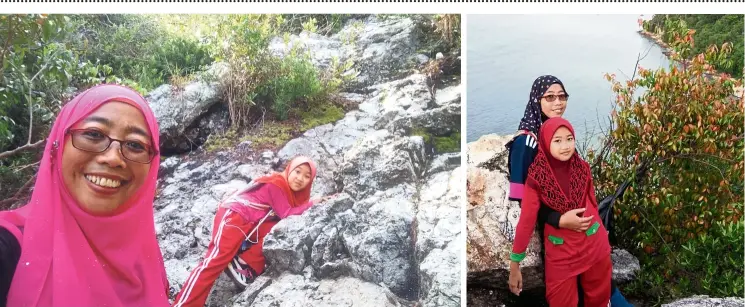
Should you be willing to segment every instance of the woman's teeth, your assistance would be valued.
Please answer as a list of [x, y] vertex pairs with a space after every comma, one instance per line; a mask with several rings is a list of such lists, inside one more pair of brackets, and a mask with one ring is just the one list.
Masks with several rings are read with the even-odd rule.
[[120, 186], [121, 182], [117, 180], [110, 179], [96, 176], [92, 175], [85, 175], [86, 179], [95, 184], [103, 187], [116, 188]]

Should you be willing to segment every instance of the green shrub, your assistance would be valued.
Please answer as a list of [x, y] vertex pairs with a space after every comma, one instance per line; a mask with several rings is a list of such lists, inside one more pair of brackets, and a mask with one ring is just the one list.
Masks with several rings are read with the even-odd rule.
[[192, 37], [180, 36], [174, 33], [169, 33], [159, 21], [157, 16], [147, 15], [74, 15], [77, 31], [81, 33], [82, 39], [75, 43], [79, 49], [84, 51], [85, 58], [94, 63], [99, 62], [112, 67], [113, 74], [121, 78], [134, 81], [139, 87], [148, 91], [156, 87], [169, 82], [171, 77], [184, 75], [193, 73], [202, 69], [213, 61], [209, 53], [209, 47], [198, 42]]
[[340, 107], [330, 103], [325, 103], [323, 104], [311, 106], [308, 111], [300, 112], [301, 123], [300, 130], [305, 131], [317, 126], [323, 125], [336, 122], [344, 117], [344, 110]]
[[443, 136], [436, 136], [431, 133], [426, 129], [419, 127], [414, 127], [411, 131], [410, 135], [415, 136], [421, 136], [426, 144], [433, 147], [436, 153], [443, 153], [460, 151], [461, 143], [461, 136], [459, 130]]
[[303, 31], [308, 31], [324, 35], [330, 35], [339, 32], [342, 28], [347, 20], [354, 17], [354, 15], [346, 14], [286, 14], [281, 16], [286, 22], [284, 23], [283, 30], [293, 33], [299, 33]]
[[[224, 81], [223, 91], [230, 107], [231, 121], [237, 127], [247, 128], [253, 123], [251, 119], [266, 115], [267, 110], [273, 119], [286, 120], [293, 109], [306, 109], [317, 103], [329, 100], [354, 74], [341, 75], [350, 69], [354, 62], [339, 63], [335, 60], [328, 71], [320, 71], [311, 63], [310, 54], [302, 51], [302, 46], [294, 46], [289, 55], [280, 58], [268, 52], [268, 44], [273, 37], [286, 37], [288, 33], [280, 32], [288, 27], [286, 18], [279, 15], [228, 15], [220, 18], [221, 22], [216, 37], [210, 39], [219, 42], [230, 42], [231, 48], [215, 48], [216, 58], [226, 61], [231, 68], [230, 74]], [[308, 29], [318, 27], [311, 19], [302, 23]], [[249, 112], [253, 108], [260, 112]]]
[[289, 56], [279, 60], [278, 73], [263, 86], [259, 89], [259, 93], [266, 96], [272, 103], [271, 107], [279, 119], [283, 120], [287, 119], [289, 109], [293, 107], [293, 103], [300, 102], [311, 102], [319, 98], [325, 98], [325, 93], [321, 83], [317, 69], [313, 65], [309, 60], [295, 56]]
[[291, 124], [282, 122], [266, 122], [263, 126], [247, 133], [241, 140], [241, 142], [247, 140], [252, 142], [252, 148], [256, 148], [260, 149], [267, 148], [276, 148], [283, 145], [292, 139], [295, 129]]
[[635, 281], [625, 288], [624, 292], [645, 297], [657, 304], [676, 298], [687, 297], [693, 294], [705, 294], [715, 297], [744, 297], [743, 268], [742, 256], [744, 252], [742, 239], [745, 235], [743, 223], [739, 222], [734, 223], [714, 222], [708, 233], [703, 234], [690, 240], [674, 250], [662, 246], [663, 252], [658, 256], [645, 255], [640, 258], [642, 267]]
[[693, 30], [691, 38], [694, 43], [691, 47], [691, 54], [697, 54], [704, 53], [709, 46], [727, 43], [733, 47], [733, 51], [725, 61], [713, 61], [712, 63], [718, 70], [740, 78], [743, 78], [743, 66], [745, 62], [744, 53], [745, 45], [743, 31], [745, 17], [741, 14], [720, 15], [712, 14], [694, 14], [688, 15], [656, 14], [653, 19], [642, 22], [642, 27], [649, 32], [661, 31], [663, 40], [667, 43], [673, 43], [675, 39], [675, 30], [681, 28]]
[[[0, 16], [0, 37], [10, 37], [14, 38], [0, 54], [0, 61], [2, 65], [0, 73], [0, 152], [20, 146], [28, 142], [29, 136], [29, 125], [33, 124], [31, 140], [35, 141], [46, 132], [42, 128], [52, 120], [74, 80], [81, 76], [77, 54], [66, 46], [65, 42], [70, 39], [70, 29], [66, 18], [58, 15], [4, 15]], [[30, 122], [29, 109], [33, 114], [33, 122]]]
[[[33, 177], [38, 167], [33, 163], [39, 160], [40, 155], [33, 153], [23, 153], [0, 162], [0, 210], [6, 210], [15, 201], [13, 197], [16, 196], [17, 192], [26, 184], [29, 179]], [[21, 194], [17, 196], [21, 198], [26, 195]]]
[[[742, 295], [742, 253], [743, 173], [745, 169], [744, 121], [742, 99], [733, 96], [733, 87], [742, 85], [742, 80], [731, 80], [725, 76], [706, 77], [712, 72], [709, 60], [729, 57], [731, 49], [710, 47], [705, 53], [691, 56], [691, 61], [682, 69], [676, 64], [691, 47], [692, 42], [689, 30], [682, 29], [674, 36], [679, 39], [671, 44], [677, 50], [671, 56], [673, 61], [669, 68], [652, 71], [640, 67], [634, 80], [617, 81], [614, 75], [606, 75], [616, 95], [616, 108], [612, 113], [611, 133], [604, 143], [609, 144], [605, 151], [589, 152], [599, 198], [614, 192], [618, 184], [636, 176], [636, 168], [647, 163], [650, 167], [642, 178], [632, 185], [615, 207], [617, 237], [620, 245], [638, 256], [642, 265], [642, 274], [628, 288], [638, 295], [654, 297], [661, 300], [694, 294], [720, 295], [726, 293]], [[720, 264], [726, 270], [734, 270], [731, 274], [711, 269]], [[739, 264], [728, 263], [730, 257], [737, 259]], [[723, 245], [712, 249], [714, 243]]]
[[461, 147], [461, 136], [459, 132], [454, 132], [448, 136], [438, 137], [434, 137], [434, 147], [437, 153], [456, 152], [460, 151]]
[[167, 80], [174, 76], [182, 76], [195, 73], [201, 70], [214, 61], [209, 55], [207, 47], [193, 40], [180, 37], [174, 37], [166, 40], [154, 56], [150, 60], [152, 67], [163, 72], [163, 77]]
[[[716, 297], [745, 297], [743, 278], [743, 265], [742, 256], [745, 251], [743, 241], [745, 234], [745, 228], [742, 222], [733, 222], [727, 223], [715, 222], [708, 234], [704, 234], [684, 244], [679, 256], [679, 264], [680, 268], [679, 279], [682, 287], [688, 288], [689, 293], [707, 293]], [[706, 272], [703, 276], [695, 272]]]

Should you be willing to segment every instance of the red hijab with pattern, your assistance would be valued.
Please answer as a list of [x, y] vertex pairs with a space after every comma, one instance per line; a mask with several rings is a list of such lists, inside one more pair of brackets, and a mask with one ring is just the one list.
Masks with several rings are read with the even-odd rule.
[[528, 171], [527, 184], [539, 191], [540, 200], [552, 209], [563, 214], [567, 211], [583, 207], [588, 185], [591, 181], [591, 174], [589, 166], [579, 155], [576, 151], [568, 161], [561, 161], [553, 157], [550, 152], [550, 146], [553, 136], [560, 127], [566, 127], [572, 135], [576, 135], [572, 126], [568, 121], [559, 117], [548, 119], [541, 127], [539, 134], [539, 146], [538, 153]]

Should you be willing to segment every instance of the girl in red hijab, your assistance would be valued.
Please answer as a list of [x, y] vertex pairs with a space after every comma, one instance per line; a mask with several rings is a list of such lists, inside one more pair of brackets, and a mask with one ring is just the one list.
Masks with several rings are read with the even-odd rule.
[[511, 291], [518, 296], [522, 288], [522, 277], [519, 264], [525, 257], [528, 244], [536, 222], [536, 216], [541, 206], [546, 206], [562, 214], [573, 209], [585, 208], [584, 216], [592, 217], [591, 225], [584, 233], [568, 229], [559, 229], [547, 224], [544, 231], [546, 295], [549, 305], [553, 307], [572, 307], [578, 305], [577, 279], [578, 275], [584, 291], [584, 304], [588, 307], [608, 306], [610, 300], [612, 267], [609, 244], [605, 229], [599, 218], [597, 203], [589, 165], [576, 153], [573, 126], [566, 120], [558, 117], [547, 120], [542, 126], [539, 133], [539, 148], [537, 156], [529, 168], [522, 202], [520, 218], [517, 227], [511, 256], [509, 286]]
[[236, 283], [244, 287], [264, 271], [265, 261], [262, 251], [264, 237], [278, 221], [292, 215], [299, 215], [315, 203], [325, 200], [326, 198], [310, 200], [311, 185], [316, 175], [316, 164], [307, 157], [300, 156], [291, 160], [283, 172], [273, 174], [258, 178], [248, 187], [233, 194], [221, 203], [214, 220], [212, 235], [205, 258], [191, 273], [177, 296], [173, 306], [204, 306], [214, 282], [222, 272], [226, 271]]

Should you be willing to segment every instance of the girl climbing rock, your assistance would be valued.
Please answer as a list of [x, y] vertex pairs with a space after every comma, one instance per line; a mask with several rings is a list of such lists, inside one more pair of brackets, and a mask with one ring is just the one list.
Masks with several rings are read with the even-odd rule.
[[276, 173], [258, 178], [247, 188], [234, 193], [222, 202], [215, 216], [212, 233], [212, 238], [205, 257], [191, 273], [176, 298], [173, 306], [204, 306], [211, 289], [218, 276], [225, 270], [237, 285], [245, 286], [264, 271], [265, 261], [262, 251], [264, 237], [278, 221], [292, 215], [300, 215], [312, 205], [328, 199], [329, 197], [309, 200], [312, 184], [316, 174], [316, 165], [310, 158], [300, 156], [291, 160], [283, 173]]
[[528, 244], [536, 223], [537, 215], [541, 206], [546, 206], [562, 214], [572, 210], [585, 208], [583, 217], [592, 217], [589, 227], [584, 231], [556, 228], [547, 224], [544, 230], [546, 297], [551, 307], [569, 307], [578, 305], [577, 279], [583, 288], [584, 305], [588, 307], [608, 306], [611, 293], [611, 268], [610, 247], [604, 226], [599, 218], [597, 202], [589, 166], [575, 151], [574, 130], [569, 122], [557, 116], [544, 122], [540, 129], [538, 140], [538, 153], [529, 168], [521, 205], [521, 213], [517, 227], [511, 256], [509, 286], [511, 291], [518, 296], [522, 288], [522, 277], [519, 264], [525, 257]]

